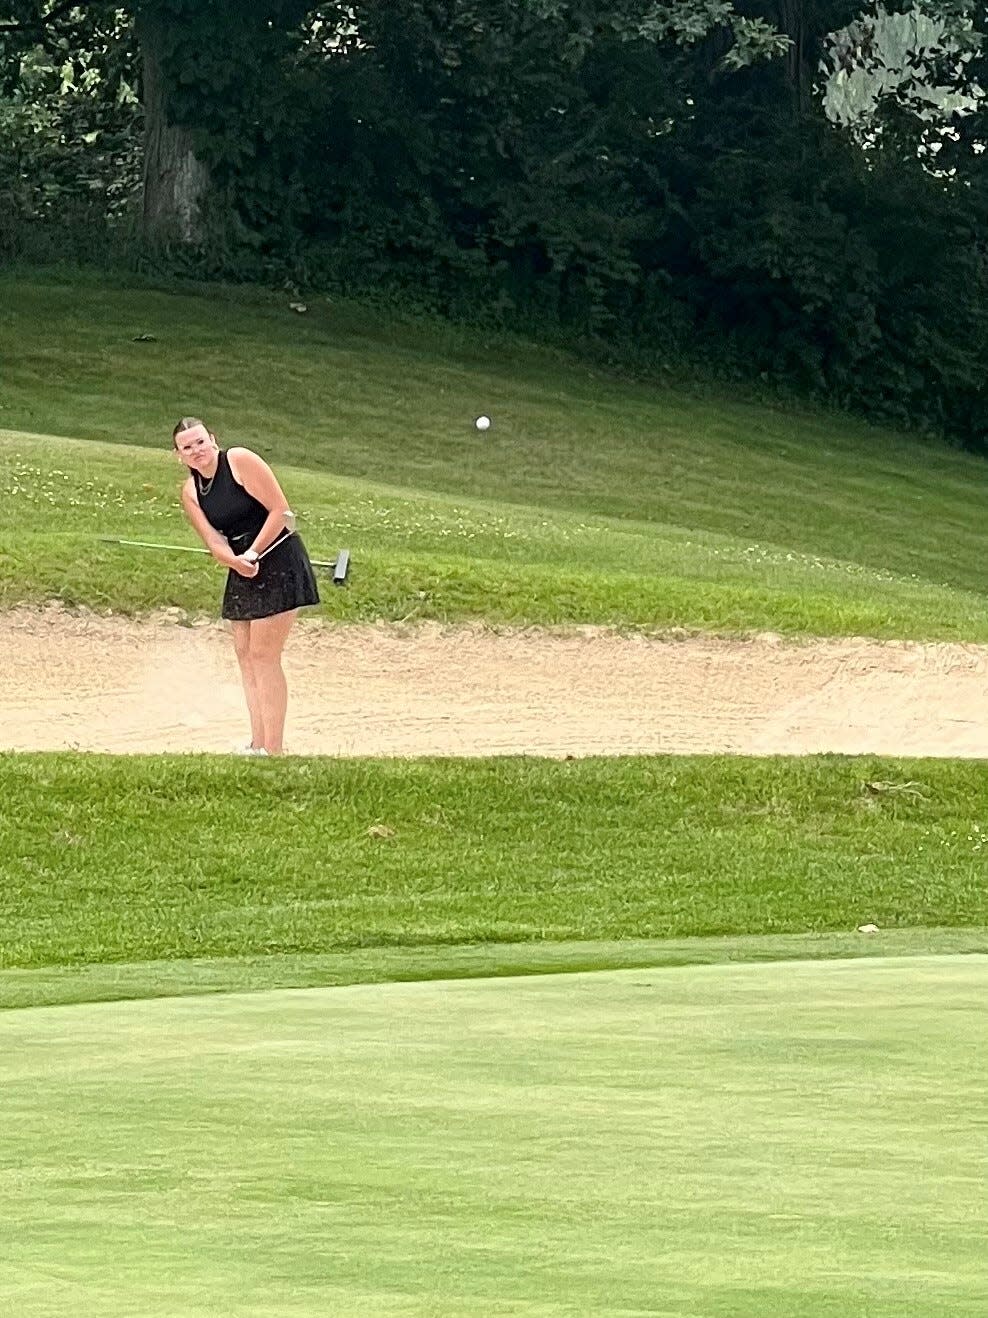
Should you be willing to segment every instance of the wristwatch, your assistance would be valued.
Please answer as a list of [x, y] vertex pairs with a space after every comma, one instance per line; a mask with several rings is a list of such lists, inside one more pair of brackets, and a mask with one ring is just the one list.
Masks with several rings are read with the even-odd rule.
[[244, 552], [242, 556], [245, 562], [252, 564], [256, 564], [259, 559], [259, 554], [253, 549], [249, 549]]

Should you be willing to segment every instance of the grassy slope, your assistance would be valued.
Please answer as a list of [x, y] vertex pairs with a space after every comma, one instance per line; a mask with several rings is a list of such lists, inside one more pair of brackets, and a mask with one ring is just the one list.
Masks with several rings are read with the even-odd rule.
[[[154, 446], [150, 453], [61, 446], [8, 434], [2, 444], [7, 478], [0, 493], [0, 601], [53, 596], [98, 607], [211, 606], [217, 585], [209, 566], [94, 549], [93, 533], [185, 535], [174, 507], [175, 470], [163, 448], [172, 418], [184, 411], [204, 411], [227, 440], [252, 444], [275, 460], [308, 527], [311, 547], [328, 555], [344, 541], [355, 551], [354, 589], [326, 604], [334, 617], [475, 617], [524, 622], [603, 621], [647, 625], [988, 639], [988, 606], [981, 595], [988, 499], [983, 462], [838, 419], [692, 398], [672, 390], [620, 382], [548, 352], [433, 327], [390, 325], [352, 308], [317, 303], [305, 318], [291, 315], [282, 298], [211, 290], [208, 298], [137, 290], [103, 290], [10, 279], [2, 283], [0, 419], [10, 430]], [[496, 417], [489, 439], [477, 439], [470, 418], [483, 409]], [[155, 334], [155, 342], [132, 342], [141, 331]]]
[[[988, 640], [988, 602], [981, 596], [883, 572], [679, 528], [405, 491], [284, 467], [278, 469], [314, 555], [328, 558], [346, 544], [355, 557], [347, 591], [325, 590], [321, 615], [342, 620], [475, 618], [494, 623], [606, 623], [654, 628], [681, 626], [729, 632], [770, 629], [790, 633]], [[0, 431], [0, 511], [0, 605], [58, 599], [66, 605], [139, 612], [172, 606], [191, 612], [214, 612], [222, 575], [208, 559], [104, 544], [107, 536], [186, 545], [197, 543], [176, 507], [177, 472], [168, 453]]]
[[[984, 464], [841, 420], [710, 401], [606, 378], [556, 354], [447, 330], [389, 324], [355, 309], [319, 303], [305, 319], [290, 315], [281, 298], [219, 290], [196, 296], [7, 280], [2, 283], [0, 432], [0, 603], [51, 598], [110, 609], [214, 608], [218, 576], [208, 561], [104, 546], [101, 533], [192, 542], [175, 509], [176, 469], [162, 441], [175, 414], [194, 410], [275, 458], [315, 549], [328, 555], [345, 541], [356, 553], [352, 587], [325, 595], [332, 617], [483, 617], [493, 621], [574, 621], [988, 639], [988, 607], [982, 595]], [[1, 962], [10, 968], [133, 963], [146, 989], [164, 958], [186, 967], [167, 978], [174, 992], [216, 975], [214, 956], [230, 959], [232, 982], [261, 955], [277, 955], [276, 983], [339, 977], [339, 966], [312, 965], [341, 947], [377, 947], [379, 974], [392, 944], [406, 969], [426, 945], [521, 940], [539, 952], [501, 960], [518, 968], [545, 966], [545, 941], [596, 940], [597, 951], [576, 949], [577, 964], [612, 964], [619, 940], [848, 930], [867, 918], [889, 926], [988, 926], [981, 858], [982, 787], [978, 766], [710, 761], [492, 765], [236, 764], [23, 757], [2, 760], [4, 885], [0, 893]], [[859, 788], [861, 778], [921, 779], [930, 790], [869, 801]], [[19, 1002], [77, 990], [21, 979], [9, 989]], [[481, 409], [496, 416], [491, 438], [478, 441], [469, 421]], [[397, 830], [394, 839], [369, 839], [366, 828], [382, 820]]]
[[[271, 764], [188, 758], [127, 759], [65, 756], [0, 757], [3, 964], [5, 968], [297, 955], [302, 982], [312, 982], [312, 957], [350, 948], [405, 949], [408, 967], [422, 961], [417, 949], [473, 943], [532, 943], [530, 969], [546, 961], [545, 941], [648, 939], [848, 931], [869, 920], [885, 928], [988, 925], [982, 766], [937, 761], [898, 765], [833, 758], [749, 761], [730, 758], [464, 762], [285, 761]], [[862, 779], [883, 780], [892, 772], [918, 786], [863, 792]], [[612, 946], [600, 952], [600, 964], [614, 964]], [[323, 968], [331, 983], [339, 969], [328, 962]]]

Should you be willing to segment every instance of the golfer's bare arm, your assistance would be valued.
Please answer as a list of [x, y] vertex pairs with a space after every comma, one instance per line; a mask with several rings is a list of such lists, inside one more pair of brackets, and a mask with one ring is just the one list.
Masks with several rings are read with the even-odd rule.
[[194, 479], [190, 477], [183, 486], [181, 494], [182, 505], [188, 519], [208, 550], [217, 561], [229, 568], [238, 561], [225, 537], [212, 527], [199, 505], [195, 490]]
[[265, 460], [249, 449], [237, 447], [228, 450], [227, 455], [234, 478], [268, 511], [268, 516], [250, 548], [260, 555], [285, 531], [285, 515], [289, 510], [289, 505], [273, 472]]

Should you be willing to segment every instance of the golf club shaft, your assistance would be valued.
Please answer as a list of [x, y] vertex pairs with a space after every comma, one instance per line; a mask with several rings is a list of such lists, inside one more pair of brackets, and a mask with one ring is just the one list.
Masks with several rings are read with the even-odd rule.
[[[205, 548], [146, 542], [107, 537], [100, 537], [101, 542], [132, 547], [139, 547], [165, 551], [186, 552], [209, 555], [210, 551]], [[313, 567], [332, 569], [337, 566], [336, 561], [315, 560], [310, 560]], [[276, 545], [272, 545], [259, 556], [260, 559]]]
[[179, 552], [187, 552], [199, 554], [209, 554], [210, 550], [200, 547], [182, 546], [130, 540], [108, 537], [99, 537], [100, 541], [104, 543], [127, 546]]

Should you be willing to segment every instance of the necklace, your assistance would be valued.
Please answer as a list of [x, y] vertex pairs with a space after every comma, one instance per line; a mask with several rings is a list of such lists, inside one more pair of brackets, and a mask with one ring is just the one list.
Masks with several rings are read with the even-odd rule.
[[217, 469], [209, 479], [203, 478], [198, 472], [197, 474], [199, 489], [199, 493], [205, 497], [209, 494], [219, 470], [218, 464]]

